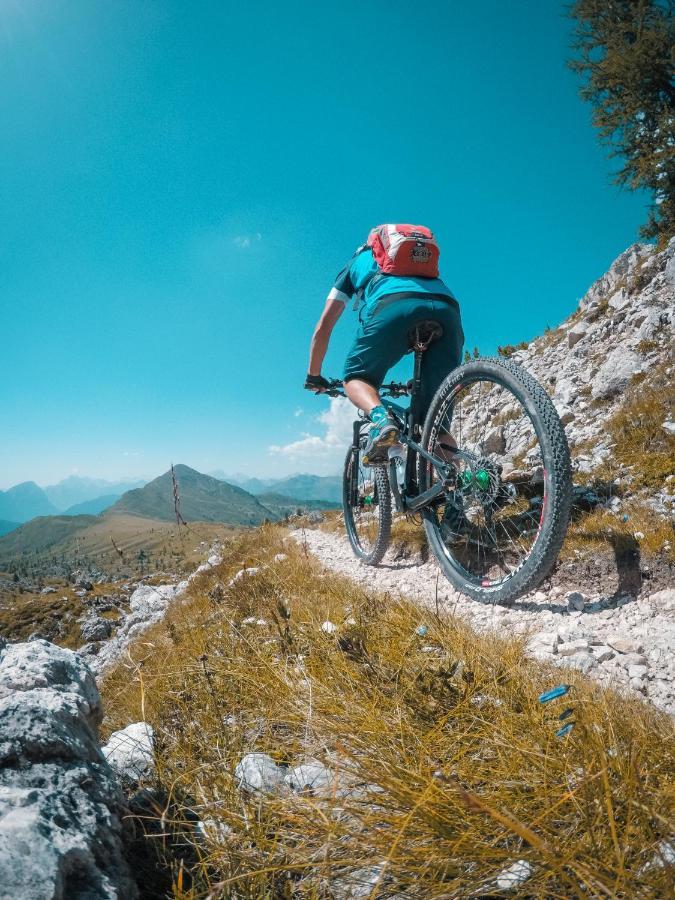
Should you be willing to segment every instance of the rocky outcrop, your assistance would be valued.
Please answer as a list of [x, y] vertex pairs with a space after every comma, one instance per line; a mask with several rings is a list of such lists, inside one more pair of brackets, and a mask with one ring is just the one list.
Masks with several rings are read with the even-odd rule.
[[559, 326], [512, 354], [511, 358], [526, 368], [546, 389], [551, 396], [564, 424], [569, 444], [573, 451], [583, 445], [584, 455], [576, 454], [578, 467], [583, 471], [590, 471], [612, 451], [603, 424], [619, 406], [624, 389], [635, 375], [646, 373], [667, 360], [672, 352], [673, 322], [675, 315], [675, 237], [660, 253], [651, 244], [635, 244], [618, 257], [607, 272], [591, 286], [582, 299], [576, 312]]
[[79, 655], [40, 639], [28, 643], [4, 644], [0, 647], [0, 895], [23, 900], [108, 900], [137, 897], [136, 887], [123, 855], [121, 818], [124, 801], [118, 784], [98, 745], [97, 729], [101, 716], [100, 697], [92, 674]]
[[115, 634], [107, 640], [91, 637], [92, 634], [103, 635], [105, 631], [109, 636], [111, 631], [106, 624], [106, 620], [97, 616], [88, 617], [82, 627], [82, 635], [88, 642], [78, 651], [85, 656], [92, 671], [98, 676], [122, 655], [128, 645], [153, 625], [163, 618], [170, 604], [184, 593], [191, 581], [220, 563], [223, 558], [216, 552], [212, 552], [207, 561], [202, 564], [186, 579], [174, 584], [155, 585], [141, 584], [133, 591], [129, 603], [129, 613], [123, 615]]

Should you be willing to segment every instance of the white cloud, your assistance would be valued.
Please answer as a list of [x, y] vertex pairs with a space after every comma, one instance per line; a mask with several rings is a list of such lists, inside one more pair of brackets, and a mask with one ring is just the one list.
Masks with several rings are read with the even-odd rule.
[[243, 249], [250, 248], [253, 243], [261, 242], [262, 236], [260, 232], [257, 232], [251, 235], [238, 235], [234, 237], [233, 242], [238, 248]]
[[329, 408], [319, 415], [316, 420], [324, 426], [324, 435], [313, 435], [305, 433], [296, 441], [283, 445], [274, 445], [269, 447], [269, 452], [274, 455], [278, 455], [304, 465], [307, 471], [333, 471], [338, 468], [352, 439], [354, 421], [356, 417], [356, 409], [346, 398], [331, 398]]
[[303, 415], [304, 411], [302, 407], [297, 407], [294, 411], [293, 416], [297, 418]]

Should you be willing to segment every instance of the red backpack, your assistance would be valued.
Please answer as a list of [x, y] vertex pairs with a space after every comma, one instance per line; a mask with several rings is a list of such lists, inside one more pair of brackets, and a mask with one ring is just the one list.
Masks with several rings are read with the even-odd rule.
[[404, 224], [384, 224], [371, 229], [366, 245], [372, 249], [373, 256], [383, 274], [437, 278], [439, 274], [438, 264], [439, 248], [431, 230], [423, 226]]

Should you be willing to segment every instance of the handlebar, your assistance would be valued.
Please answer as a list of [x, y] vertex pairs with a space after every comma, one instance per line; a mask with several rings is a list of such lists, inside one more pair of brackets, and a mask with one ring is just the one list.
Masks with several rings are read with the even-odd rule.
[[[399, 383], [392, 381], [381, 386], [379, 393], [383, 396], [397, 397], [410, 394], [411, 390], [411, 383]], [[343, 386], [343, 381], [340, 379], [327, 379], [329, 383], [329, 387], [324, 393], [330, 396], [346, 396]]]

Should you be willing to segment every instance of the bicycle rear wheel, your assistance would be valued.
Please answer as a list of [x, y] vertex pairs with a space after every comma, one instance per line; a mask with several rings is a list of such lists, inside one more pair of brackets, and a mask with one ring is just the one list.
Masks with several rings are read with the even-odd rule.
[[366, 467], [361, 463], [362, 447], [357, 450], [350, 448], [345, 461], [343, 483], [343, 509], [345, 526], [350, 543], [356, 556], [368, 565], [377, 565], [383, 557], [389, 544], [391, 529], [391, 496], [388, 475], [386, 467]]
[[[450, 433], [459, 445], [440, 504], [422, 511], [429, 544], [448, 579], [459, 591], [478, 600], [506, 604], [537, 587], [551, 571], [561, 547], [569, 520], [572, 490], [570, 457], [565, 433], [552, 402], [539, 384], [523, 368], [507, 360], [486, 358], [472, 361], [452, 372], [438, 390], [427, 415], [421, 445], [435, 456], [443, 455], [438, 441], [447, 444]], [[421, 457], [418, 472], [422, 492], [439, 477], [433, 466]]]

